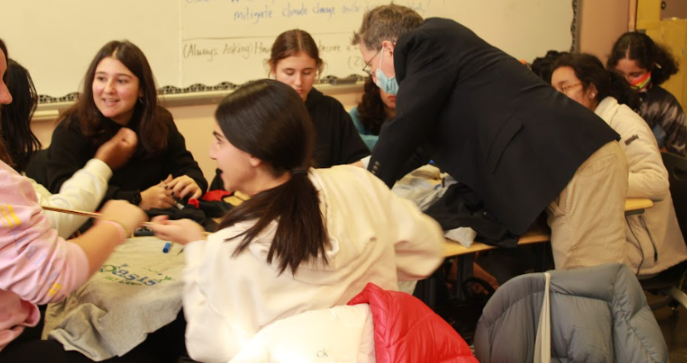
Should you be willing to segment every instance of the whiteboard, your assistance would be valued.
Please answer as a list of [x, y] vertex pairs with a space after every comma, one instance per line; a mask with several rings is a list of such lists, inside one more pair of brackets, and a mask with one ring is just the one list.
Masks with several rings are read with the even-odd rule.
[[[138, 45], [145, 53], [154, 71], [158, 85], [170, 93], [220, 89], [268, 75], [267, 61], [273, 41], [280, 32], [296, 28], [310, 32], [318, 44], [325, 66], [322, 76], [346, 77], [352, 74], [362, 75], [363, 63], [357, 47], [349, 45], [352, 33], [359, 28], [364, 12], [375, 6], [389, 3], [381, 0], [81, 0], [0, 0], [0, 37], [6, 41], [11, 56], [30, 70], [39, 93], [44, 102], [50, 98], [59, 98], [79, 91], [88, 64], [103, 45], [113, 39], [127, 39]], [[396, 0], [396, 4], [409, 6], [426, 18], [435, 16], [451, 18], [469, 27], [484, 39], [517, 58], [530, 61], [550, 49], [567, 50], [572, 45], [571, 25], [573, 21], [572, 0]]]

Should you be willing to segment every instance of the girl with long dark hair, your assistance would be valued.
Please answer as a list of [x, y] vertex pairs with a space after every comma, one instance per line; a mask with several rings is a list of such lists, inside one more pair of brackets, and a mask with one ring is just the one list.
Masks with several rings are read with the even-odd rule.
[[237, 354], [260, 329], [273, 322], [305, 311], [344, 305], [370, 281], [385, 289], [397, 290], [397, 281], [421, 279], [431, 274], [443, 259], [443, 233], [435, 221], [421, 213], [415, 205], [392, 194], [382, 182], [362, 168], [346, 165], [323, 169], [309, 168], [313, 146], [313, 127], [302, 99], [291, 87], [275, 80], [261, 80], [242, 86], [222, 101], [215, 114], [216, 121], [210, 155], [217, 163], [225, 188], [242, 192], [252, 197], [228, 213], [221, 222], [219, 231], [205, 239], [202, 227], [189, 220], [169, 221], [162, 217], [155, 218], [154, 232], [161, 238], [184, 244], [187, 266], [185, 277], [184, 310], [187, 321], [187, 349], [193, 359], [201, 361], [227, 361]]
[[48, 189], [55, 193], [68, 178], [91, 158], [99, 147], [122, 128], [127, 127], [135, 132], [139, 141], [136, 152], [129, 162], [114, 172], [103, 200], [123, 199], [146, 210], [153, 208], [164, 209], [176, 205], [176, 199], [200, 197], [207, 188], [207, 183], [191, 153], [186, 149], [185, 140], [174, 124], [171, 113], [158, 104], [157, 90], [151, 68], [143, 52], [135, 45], [127, 41], [111, 41], [101, 48], [92, 61], [86, 73], [83, 91], [75, 105], [67, 111], [54, 132], [48, 154]]
[[[0, 137], [0, 312], [0, 361], [7, 362], [23, 361], [27, 354], [40, 357], [33, 361], [45, 361], [49, 357], [43, 350], [25, 349], [24, 343], [36, 342], [29, 337], [39, 336], [40, 332], [33, 328], [40, 322], [41, 314], [36, 305], [59, 301], [88, 280], [91, 275], [96, 272], [116, 247], [125, 241], [130, 232], [147, 218], [139, 208], [122, 201], [108, 202], [101, 210], [101, 216], [92, 228], [77, 238], [66, 240], [59, 236], [50, 226], [37, 199], [33, 188], [26, 178], [17, 173], [10, 165], [16, 165], [10, 158]], [[3, 107], [13, 101], [5, 83], [8, 79], [7, 75], [8, 53], [4, 42], [0, 39], [0, 114]]]
[[396, 100], [396, 96], [387, 93], [380, 89], [374, 82], [374, 76], [371, 76], [366, 79], [364, 86], [364, 91], [361, 102], [355, 107], [350, 110], [349, 113], [362, 139], [371, 151], [378, 140], [381, 127], [384, 122], [395, 118]]
[[[87, 161], [84, 167], [79, 170], [61, 186], [59, 193], [52, 194], [42, 185], [32, 179], [27, 178], [34, 188], [39, 205], [91, 212], [99, 206], [104, 195], [113, 170], [127, 163], [136, 148], [137, 140], [135, 133], [127, 128], [123, 128], [109, 140], [99, 147], [92, 159]], [[28, 163], [40, 152], [41, 144], [31, 130], [30, 123], [37, 104], [37, 93], [29, 72], [17, 62], [10, 58], [6, 74], [10, 93], [14, 95], [12, 104], [4, 106], [0, 118], [2, 140], [7, 147], [10, 159], [14, 161], [14, 169], [21, 174], [27, 171]], [[70, 236], [87, 221], [87, 217], [61, 213], [43, 212], [62, 238], [66, 238]], [[44, 171], [46, 164], [35, 166]]]

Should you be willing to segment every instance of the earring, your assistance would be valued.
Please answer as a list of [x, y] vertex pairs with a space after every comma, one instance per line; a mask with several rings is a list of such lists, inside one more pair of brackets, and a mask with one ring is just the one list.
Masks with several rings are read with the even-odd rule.
[[594, 93], [591, 93], [589, 97], [590, 99], [594, 99], [595, 95]]
[[139, 97], [138, 100], [140, 104], [141, 104], [145, 103], [143, 102], [143, 98], [141, 97]]

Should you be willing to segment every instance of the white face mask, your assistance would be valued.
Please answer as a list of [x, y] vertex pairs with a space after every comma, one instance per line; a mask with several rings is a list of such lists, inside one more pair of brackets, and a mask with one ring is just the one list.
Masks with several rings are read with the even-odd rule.
[[382, 49], [382, 54], [380, 57], [380, 61], [379, 66], [375, 73], [376, 82], [375, 83], [381, 90], [391, 95], [397, 95], [399, 87], [395, 76], [391, 78], [387, 77], [381, 69], [382, 61], [384, 54], [384, 49]]

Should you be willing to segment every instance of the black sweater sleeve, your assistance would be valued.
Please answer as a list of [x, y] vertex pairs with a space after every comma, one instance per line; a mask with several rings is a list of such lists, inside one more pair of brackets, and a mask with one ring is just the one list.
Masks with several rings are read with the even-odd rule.
[[192, 153], [187, 150], [184, 138], [172, 122], [170, 129], [170, 134], [168, 140], [167, 152], [165, 162], [166, 168], [169, 172], [175, 178], [179, 176], [186, 175], [193, 179], [200, 188], [203, 194], [207, 191], [208, 185], [198, 164], [193, 157]]
[[370, 155], [370, 151], [361, 138], [349, 114], [338, 101], [335, 106], [337, 109], [337, 123], [339, 127], [338, 132], [340, 136], [341, 146], [338, 162], [335, 164], [349, 164], [358, 161], [366, 156]]
[[[74, 173], [83, 168], [88, 161], [94, 157], [97, 150], [91, 143], [81, 132], [76, 121], [66, 127], [66, 120], [63, 120], [55, 129], [53, 133], [51, 143], [48, 149], [48, 158], [47, 167], [48, 183], [47, 188], [53, 194], [58, 193], [63, 183], [72, 177]], [[128, 191], [121, 190], [120, 187], [109, 184], [105, 194], [100, 205], [111, 199], [119, 199], [126, 200], [131, 202], [135, 194], [139, 192], [138, 190]]]
[[66, 126], [66, 120], [63, 120], [55, 129], [52, 135], [51, 143], [48, 149], [47, 164], [47, 170], [48, 182], [47, 189], [52, 193], [58, 193], [63, 183], [70, 178], [77, 171], [83, 167], [86, 163], [94, 154], [93, 149], [88, 141], [81, 133], [78, 127], [74, 125]]

